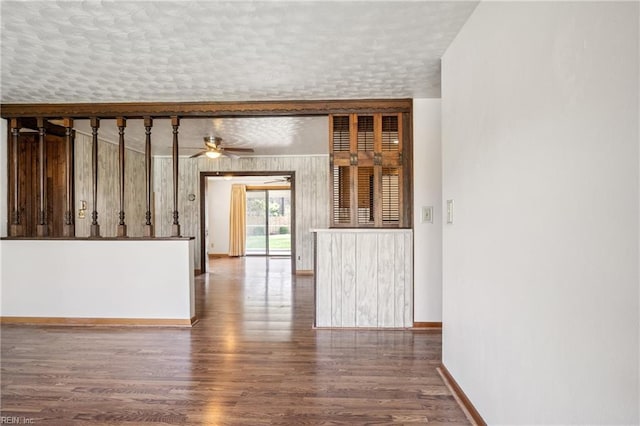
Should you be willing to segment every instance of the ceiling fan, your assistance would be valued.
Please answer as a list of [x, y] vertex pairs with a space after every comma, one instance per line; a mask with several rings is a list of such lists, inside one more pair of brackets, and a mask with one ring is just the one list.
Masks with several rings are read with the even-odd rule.
[[[242, 148], [226, 147], [222, 145], [223, 141], [221, 137], [205, 136], [204, 141], [205, 149], [189, 157], [194, 158], [198, 157], [203, 156], [214, 159], [223, 156], [237, 158], [239, 157], [232, 152], [254, 152], [253, 148]], [[190, 149], [196, 149], [195, 147]]]
[[286, 176], [273, 180], [264, 182], [264, 184], [279, 183], [286, 184], [290, 184], [291, 182], [291, 176]]

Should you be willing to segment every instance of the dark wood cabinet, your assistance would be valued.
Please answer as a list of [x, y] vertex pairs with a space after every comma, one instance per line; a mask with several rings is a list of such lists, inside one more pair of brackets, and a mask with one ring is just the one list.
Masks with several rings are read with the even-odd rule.
[[[18, 203], [23, 233], [22, 236], [29, 237], [36, 237], [39, 218], [40, 195], [38, 174], [40, 158], [38, 154], [39, 134], [31, 132], [21, 132], [18, 137]], [[45, 138], [46, 168], [45, 193], [46, 221], [48, 228], [48, 236], [55, 237], [63, 237], [66, 191], [66, 162], [65, 141], [63, 137], [50, 134], [46, 134]], [[10, 167], [9, 198], [9, 212], [15, 211], [14, 191], [16, 178]], [[10, 163], [12, 162], [13, 140], [9, 137], [9, 149]]]

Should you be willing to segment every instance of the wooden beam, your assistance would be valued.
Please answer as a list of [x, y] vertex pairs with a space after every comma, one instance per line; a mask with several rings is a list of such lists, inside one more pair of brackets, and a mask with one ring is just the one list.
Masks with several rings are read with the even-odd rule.
[[183, 117], [240, 117], [263, 116], [296, 116], [338, 114], [384, 112], [412, 112], [412, 99], [367, 99], [365, 100], [314, 100], [280, 101], [218, 102], [146, 103], [78, 103], [56, 104], [0, 104], [0, 115], [4, 118], [15, 118], [41, 116], [45, 117], [96, 118], [113, 118], [122, 117], [142, 119], [146, 116], [158, 118]]

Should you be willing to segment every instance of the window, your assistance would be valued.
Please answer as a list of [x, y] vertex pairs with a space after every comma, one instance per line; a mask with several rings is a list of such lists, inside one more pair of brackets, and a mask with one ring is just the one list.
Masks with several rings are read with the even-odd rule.
[[403, 119], [408, 125], [409, 115], [398, 113], [374, 113], [368, 114], [330, 115], [330, 148], [332, 204], [331, 213], [331, 227], [411, 227], [410, 207], [410, 156], [405, 151], [410, 152], [410, 142], [408, 131], [403, 132]]

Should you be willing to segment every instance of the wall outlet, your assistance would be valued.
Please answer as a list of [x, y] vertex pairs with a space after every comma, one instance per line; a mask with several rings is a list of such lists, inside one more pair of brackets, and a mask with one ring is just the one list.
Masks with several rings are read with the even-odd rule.
[[424, 223], [433, 223], [433, 206], [423, 206], [421, 209], [421, 222]]

